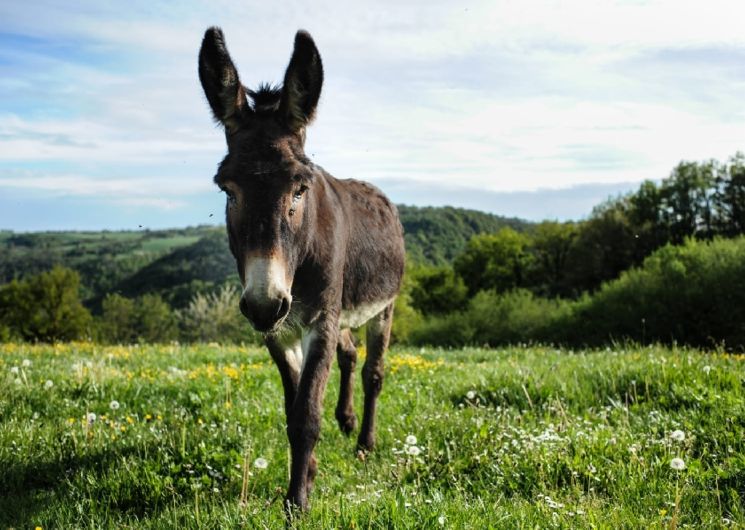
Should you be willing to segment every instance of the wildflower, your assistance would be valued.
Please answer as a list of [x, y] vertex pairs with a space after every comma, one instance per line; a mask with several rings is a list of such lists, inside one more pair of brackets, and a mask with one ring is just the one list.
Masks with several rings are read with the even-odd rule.
[[17, 378], [14, 380], [15, 384], [22, 384], [22, 382], [20, 378]]
[[444, 526], [445, 522], [445, 516], [442, 515], [438, 517], [438, 523], [440, 526]]
[[86, 416], [87, 423], [89, 426], [93, 424], [96, 421], [97, 417], [95, 413], [91, 412], [89, 412]]
[[30, 367], [32, 363], [31, 362], [29, 359], [25, 359], [22, 361], [22, 365], [25, 369], [26, 368]]
[[413, 456], [417, 456], [419, 455], [421, 451], [419, 447], [415, 445], [411, 445], [407, 447], [406, 451], [408, 455]]
[[677, 458], [677, 457], [672, 459], [670, 463], [670, 467], [674, 470], [679, 471], [684, 470], [686, 466], [685, 462], [680, 458]]
[[476, 397], [476, 392], [472, 390], [469, 390], [466, 395], [467, 399], [470, 400], [474, 400]]
[[254, 461], [253, 465], [258, 469], [266, 469], [268, 466], [268, 462], [265, 458], [259, 457]]
[[118, 401], [114, 400], [112, 400], [109, 405], [110, 409], [114, 411], [119, 409], [120, 408], [120, 404]]
[[15, 375], [19, 374], [19, 367], [15, 366], [14, 366], [10, 368], [10, 372]]
[[46, 380], [44, 384], [44, 388], [47, 390], [51, 389], [54, 385], [53, 381], [51, 380]]
[[410, 434], [406, 437], [405, 442], [406, 445], [414, 445], [417, 443], [417, 439], [416, 436]]
[[705, 374], [708, 376], [711, 370], [711, 366], [707, 365], [705, 365], [702, 369]]
[[681, 442], [685, 440], [685, 433], [681, 430], [675, 430], [670, 434], [670, 438], [675, 441]]

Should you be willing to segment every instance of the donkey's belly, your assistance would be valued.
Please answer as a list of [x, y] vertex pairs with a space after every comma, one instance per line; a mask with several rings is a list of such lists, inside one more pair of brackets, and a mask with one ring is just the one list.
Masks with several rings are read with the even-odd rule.
[[379, 313], [386, 307], [394, 301], [395, 297], [390, 299], [364, 304], [354, 308], [348, 309], [342, 309], [340, 317], [340, 328], [355, 328], [361, 326], [366, 322]]

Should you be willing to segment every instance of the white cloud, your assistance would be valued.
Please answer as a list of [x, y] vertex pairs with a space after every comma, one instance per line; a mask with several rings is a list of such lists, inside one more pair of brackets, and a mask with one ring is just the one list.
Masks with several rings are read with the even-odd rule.
[[[317, 122], [309, 132], [308, 152], [333, 174], [370, 179], [380, 184], [401, 180], [497, 191], [561, 188], [582, 183], [626, 182], [664, 177], [679, 159], [724, 158], [743, 147], [745, 110], [740, 103], [745, 74], [715, 60], [729, 53], [745, 55], [745, 35], [740, 27], [745, 4], [725, 1], [698, 2], [672, 1], [519, 2], [486, 0], [462, 4], [446, 2], [380, 2], [354, 6], [331, 1], [289, 4], [216, 2], [184, 4], [177, 10], [167, 3], [134, 2], [126, 8], [94, 2], [73, 6], [41, 2], [34, 11], [7, 3], [0, 6], [0, 29], [53, 42], [80, 43], [81, 49], [96, 51], [96, 61], [74, 56], [45, 56], [43, 47], [22, 51], [26, 65], [0, 83], [0, 167], [0, 186], [19, 178], [2, 166], [30, 167], [41, 161], [64, 166], [40, 179], [17, 180], [17, 187], [45, 186], [73, 194], [89, 189], [156, 204], [175, 192], [168, 179], [181, 172], [181, 183], [191, 190], [209, 189], [211, 173], [224, 151], [223, 134], [213, 126], [196, 76], [196, 57], [204, 28], [221, 24], [245, 85], [254, 86], [260, 81], [279, 81], [289, 58], [294, 30], [303, 26], [312, 32], [324, 58], [326, 83]], [[31, 91], [39, 105], [33, 111], [15, 102]], [[704, 59], [695, 57], [697, 50], [705, 50]], [[153, 180], [168, 183], [153, 189]], [[672, 57], [669, 50], [686, 52]]]

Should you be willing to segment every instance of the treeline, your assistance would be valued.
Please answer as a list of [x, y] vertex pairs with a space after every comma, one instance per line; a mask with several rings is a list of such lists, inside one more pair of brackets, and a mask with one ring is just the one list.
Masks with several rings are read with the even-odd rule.
[[117, 294], [107, 295], [102, 301], [100, 314], [94, 315], [82, 304], [80, 297], [80, 277], [76, 271], [57, 266], [51, 270], [0, 286], [0, 341], [17, 340], [50, 342], [86, 339], [107, 343], [161, 343], [175, 341], [191, 342], [258, 343], [260, 338], [250, 327], [238, 310], [238, 289], [227, 284], [212, 292], [195, 294], [184, 308], [175, 310], [157, 294], [148, 293], [131, 299]]
[[[410, 266], [399, 313], [407, 320], [399, 339], [418, 344], [462, 345], [467, 344], [498, 344], [519, 341], [544, 341], [576, 345], [597, 344], [613, 339], [676, 341], [699, 345], [725, 344], [740, 349], [745, 343], [741, 332], [734, 330], [726, 318], [730, 305], [745, 302], [739, 279], [728, 275], [743, 275], [734, 256], [742, 256], [743, 239], [730, 242], [720, 240], [745, 234], [745, 155], [739, 153], [726, 162], [681, 162], [662, 183], [644, 182], [636, 192], [610, 200], [594, 209], [587, 221], [562, 223], [546, 221], [521, 232], [506, 228], [494, 234], [475, 235], [450, 266]], [[700, 312], [704, 307], [709, 315], [721, 315], [724, 320], [716, 325]], [[672, 307], [660, 306], [661, 299]], [[676, 276], [669, 267], [678, 267]]]

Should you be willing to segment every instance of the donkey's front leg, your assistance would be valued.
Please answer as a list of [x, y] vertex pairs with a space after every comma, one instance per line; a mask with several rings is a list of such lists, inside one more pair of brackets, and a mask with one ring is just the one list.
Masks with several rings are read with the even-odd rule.
[[302, 510], [308, 510], [308, 497], [315, 473], [315, 459], [313, 451], [320, 434], [322, 403], [331, 363], [337, 342], [338, 328], [337, 319], [317, 322], [303, 338], [304, 363], [292, 409], [288, 415], [287, 429], [292, 458], [290, 483], [286, 499], [288, 507], [296, 506]]

